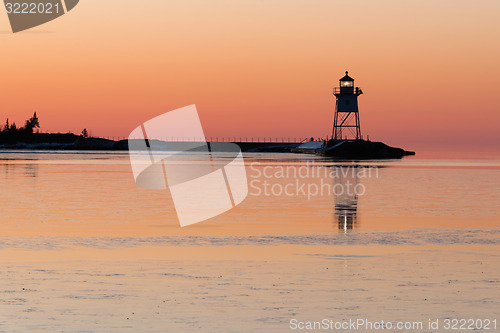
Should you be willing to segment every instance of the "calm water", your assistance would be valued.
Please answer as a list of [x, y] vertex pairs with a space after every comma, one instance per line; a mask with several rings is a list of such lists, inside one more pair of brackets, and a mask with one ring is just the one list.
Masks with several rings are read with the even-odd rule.
[[422, 232], [423, 228], [446, 229], [446, 233], [463, 229], [494, 233], [500, 222], [500, 159], [463, 160], [459, 159], [405, 159], [396, 161], [338, 162], [315, 156], [288, 154], [245, 154], [245, 161], [249, 185], [249, 195], [243, 203], [227, 213], [197, 225], [180, 229], [169, 191], [141, 189], [135, 185], [126, 153], [106, 152], [5, 152], [0, 155], [1, 223], [3, 236], [185, 236], [305, 235], [316, 234], [335, 239], [339, 231], [351, 233], [350, 239], [362, 239], [368, 231], [393, 232]]
[[245, 162], [250, 189], [245, 201], [227, 213], [190, 227], [180, 228], [169, 191], [140, 189], [135, 184], [126, 152], [20, 152], [0, 151], [0, 256], [2, 279], [0, 283], [0, 332], [61, 331], [104, 332], [116, 331], [145, 332], [235, 332], [290, 331], [289, 320], [353, 319], [364, 317], [376, 320], [420, 320], [471, 317], [498, 317], [500, 250], [500, 158], [464, 159], [460, 158], [438, 159], [409, 158], [397, 161], [337, 162], [316, 156], [287, 154], [245, 154]]

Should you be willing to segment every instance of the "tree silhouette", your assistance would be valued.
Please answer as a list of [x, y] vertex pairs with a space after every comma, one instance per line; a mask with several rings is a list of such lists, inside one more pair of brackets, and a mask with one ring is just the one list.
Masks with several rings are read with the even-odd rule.
[[34, 129], [40, 127], [38, 118], [36, 113], [35, 111], [33, 115], [28, 121], [27, 119], [23, 129], [27, 132], [29, 133], [33, 133]]
[[87, 131], [86, 128], [84, 128], [81, 133], [81, 136], [84, 138], [88, 138], [88, 136], [89, 136]]

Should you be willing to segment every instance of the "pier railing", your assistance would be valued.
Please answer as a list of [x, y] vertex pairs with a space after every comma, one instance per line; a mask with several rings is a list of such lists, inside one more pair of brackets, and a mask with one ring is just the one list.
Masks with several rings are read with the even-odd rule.
[[[310, 140], [310, 138], [287, 138], [257, 137], [207, 137], [203, 138], [187, 137], [149, 137], [148, 140], [155, 140], [167, 142], [216, 142], [239, 143], [302, 143]], [[129, 138], [121, 137], [103, 137], [106, 139], [115, 141], [126, 140]]]
[[[149, 137], [148, 140], [155, 140], [167, 142], [216, 142], [239, 143], [303, 143], [311, 140], [311, 137], [254, 137], [246, 136], [234, 137], [212, 136], [203, 138], [195, 137], [174, 137], [164, 136], [162, 137]], [[128, 140], [128, 137], [118, 136], [97, 136], [89, 135], [88, 138], [104, 139], [116, 141]], [[68, 134], [75, 135], [72, 131], [51, 133], [39, 131], [40, 134]], [[321, 141], [324, 139], [322, 138], [314, 138], [314, 140]]]

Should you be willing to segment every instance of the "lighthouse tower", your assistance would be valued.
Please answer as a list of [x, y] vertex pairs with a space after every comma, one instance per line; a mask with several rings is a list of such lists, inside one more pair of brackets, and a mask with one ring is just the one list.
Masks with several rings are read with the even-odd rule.
[[336, 98], [336, 105], [334, 117], [334, 122], [332, 138], [335, 140], [360, 140], [362, 139], [360, 126], [358, 104], [357, 97], [363, 93], [359, 87], [354, 87], [354, 80], [348, 75], [348, 71], [345, 71], [346, 75], [340, 79], [340, 87], [335, 87], [333, 93]]

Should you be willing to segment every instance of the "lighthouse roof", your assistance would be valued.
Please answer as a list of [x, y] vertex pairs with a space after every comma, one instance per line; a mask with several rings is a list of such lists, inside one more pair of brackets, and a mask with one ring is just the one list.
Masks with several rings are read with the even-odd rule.
[[355, 80], [348, 75], [348, 71], [345, 72], [346, 75], [339, 80], [342, 81], [353, 81]]

